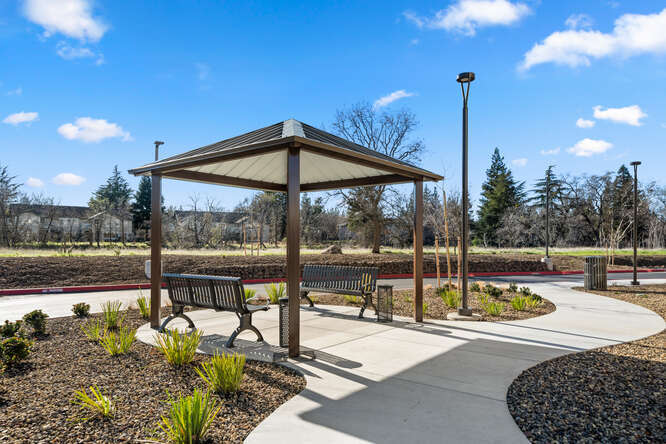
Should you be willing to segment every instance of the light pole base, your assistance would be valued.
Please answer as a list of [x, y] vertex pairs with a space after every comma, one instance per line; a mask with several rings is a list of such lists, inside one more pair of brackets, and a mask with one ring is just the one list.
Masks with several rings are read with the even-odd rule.
[[554, 269], [552, 258], [548, 257], [543, 257], [541, 260], [541, 262], [545, 264], [547, 268], [548, 271], [553, 271]]
[[639, 286], [640, 284], [640, 282], [638, 281], [632, 281], [631, 284], [633, 286]]
[[471, 313], [470, 315], [463, 315], [457, 312], [452, 312], [454, 313], [449, 313], [447, 316], [447, 320], [456, 321], [478, 321], [482, 318], [479, 314], [475, 314]]

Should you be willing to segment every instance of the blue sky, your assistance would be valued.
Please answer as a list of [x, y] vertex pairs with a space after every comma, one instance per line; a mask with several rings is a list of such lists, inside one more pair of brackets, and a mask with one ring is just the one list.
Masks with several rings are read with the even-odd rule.
[[[164, 140], [164, 157], [293, 117], [315, 126], [330, 128], [336, 110], [359, 102], [404, 96], [385, 105], [386, 109], [410, 108], [421, 122], [414, 136], [423, 139], [427, 147], [422, 166], [445, 175], [450, 189], [460, 189], [461, 93], [455, 78], [460, 71], [476, 71], [470, 99], [470, 193], [476, 200], [493, 149], [497, 145], [518, 179], [533, 183], [551, 163], [560, 173], [599, 174], [636, 159], [644, 161], [640, 178], [666, 184], [662, 170], [666, 122], [666, 9], [663, 1], [530, 1], [488, 0], [347, 2], [227, 1], [112, 2], [107, 0], [0, 0], [0, 162], [26, 184], [24, 191], [50, 194], [63, 204], [85, 205], [92, 191], [106, 179], [116, 163], [124, 171], [152, 160], [154, 139]], [[228, 209], [252, 191], [167, 181], [163, 189], [167, 204], [186, 205], [190, 194], [210, 195]], [[134, 187], [139, 179], [127, 177]]]

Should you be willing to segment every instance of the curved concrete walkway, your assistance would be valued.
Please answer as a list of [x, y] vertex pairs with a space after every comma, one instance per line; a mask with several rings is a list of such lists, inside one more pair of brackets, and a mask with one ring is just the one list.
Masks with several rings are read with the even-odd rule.
[[[660, 332], [666, 325], [662, 318], [647, 309], [610, 298], [571, 290], [572, 286], [582, 285], [579, 278], [560, 279], [546, 283], [528, 283], [531, 288], [556, 304], [558, 310], [548, 315], [527, 320], [501, 323], [432, 321], [416, 324], [405, 318], [386, 324], [354, 320], [357, 309], [346, 307], [323, 307], [319, 310], [302, 309], [302, 345], [316, 350], [317, 359], [290, 360], [288, 364], [302, 372], [308, 381], [306, 389], [279, 408], [259, 425], [247, 438], [248, 443], [380, 442], [385, 443], [424, 442], [518, 443], [527, 441], [509, 414], [505, 394], [512, 381], [524, 370], [541, 362], [564, 354], [637, 339]], [[233, 315], [201, 311], [192, 313], [195, 323], [207, 334], [227, 334], [235, 327]], [[275, 344], [277, 329], [277, 309], [257, 316], [257, 323], [269, 342]], [[151, 331], [142, 327], [138, 336], [150, 342]], [[649, 283], [661, 283], [665, 281], [651, 279]]]

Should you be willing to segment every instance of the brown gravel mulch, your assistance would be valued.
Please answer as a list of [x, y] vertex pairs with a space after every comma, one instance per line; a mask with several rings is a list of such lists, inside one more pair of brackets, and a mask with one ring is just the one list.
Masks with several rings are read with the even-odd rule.
[[[545, 298], [540, 306], [522, 311], [517, 311], [511, 306], [510, 301], [516, 294], [508, 292], [505, 288], [501, 297], [495, 298], [489, 296], [489, 301], [504, 303], [505, 308], [500, 316], [492, 316], [488, 314], [481, 308], [479, 300], [479, 293], [470, 292], [469, 305], [473, 312], [481, 316], [481, 321], [507, 321], [532, 318], [553, 312], [556, 308], [554, 304]], [[434, 288], [425, 288], [423, 299], [428, 308], [424, 310], [424, 319], [446, 320], [447, 314], [458, 310], [449, 308], [435, 292]], [[413, 290], [399, 290], [393, 292], [393, 314], [399, 316], [414, 317]], [[315, 304], [361, 306], [362, 302], [359, 298], [347, 297], [343, 295], [313, 293], [309, 296], [314, 300]], [[374, 310], [370, 307], [366, 309], [366, 314], [373, 314]]]
[[[640, 340], [556, 358], [526, 370], [513, 382], [508, 391], [507, 402], [515, 421], [531, 442], [538, 443], [565, 442], [640, 442], [647, 443], [666, 442], [666, 329], [660, 333]], [[609, 291], [591, 291], [593, 293], [622, 300], [645, 307], [666, 318], [666, 285], [646, 285], [635, 287], [609, 287]]]
[[[28, 360], [16, 369], [7, 370], [0, 378], [0, 442], [25, 443], [42, 443], [133, 442], [146, 439], [166, 439], [157, 425], [161, 416], [168, 413], [167, 390], [172, 397], [191, 394], [196, 387], [205, 391], [206, 387], [194, 370], [196, 364], [206, 360], [207, 356], [197, 355], [194, 363], [181, 370], [173, 370], [154, 347], [138, 342], [133, 345], [128, 355], [110, 357], [99, 344], [89, 342], [80, 329], [85, 320], [66, 317], [47, 320], [47, 336], [36, 340], [34, 350]], [[209, 433], [209, 442], [241, 442], [259, 423], [279, 406], [305, 388], [305, 381], [303, 377], [282, 366], [248, 361], [245, 368], [245, 376], [239, 392], [225, 396], [213, 395], [223, 406]], [[97, 419], [81, 420], [91, 415], [71, 403], [74, 390], [86, 389], [95, 384], [114, 399], [117, 407], [116, 416], [109, 420]], [[144, 323], [135, 310], [130, 310], [125, 324], [135, 328]]]

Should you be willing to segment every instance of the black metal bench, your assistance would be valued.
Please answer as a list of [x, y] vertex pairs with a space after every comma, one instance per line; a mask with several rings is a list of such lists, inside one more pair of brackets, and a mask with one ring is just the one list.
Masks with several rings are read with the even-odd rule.
[[257, 336], [257, 341], [264, 341], [260, 331], [252, 324], [252, 314], [257, 311], [265, 311], [269, 309], [269, 305], [249, 305], [245, 299], [243, 284], [240, 278], [181, 274], [172, 274], [164, 273], [163, 278], [167, 285], [169, 297], [172, 303], [172, 313], [161, 325], [159, 331], [163, 332], [167, 324], [172, 320], [179, 317], [187, 321], [190, 328], [194, 328], [194, 322], [183, 312], [184, 306], [189, 306], [213, 309], [217, 311], [233, 312], [238, 316], [240, 324], [226, 342], [225, 346], [231, 348], [236, 337], [244, 330], [252, 330]]
[[311, 307], [315, 307], [313, 301], [308, 297], [308, 293], [313, 292], [333, 293], [359, 296], [363, 298], [363, 304], [359, 314], [359, 318], [363, 318], [364, 311], [369, 304], [377, 311], [376, 307], [372, 301], [372, 294], [375, 290], [378, 273], [378, 267], [372, 267], [332, 266], [330, 265], [304, 265], [302, 281], [300, 287], [300, 297], [308, 300]]

